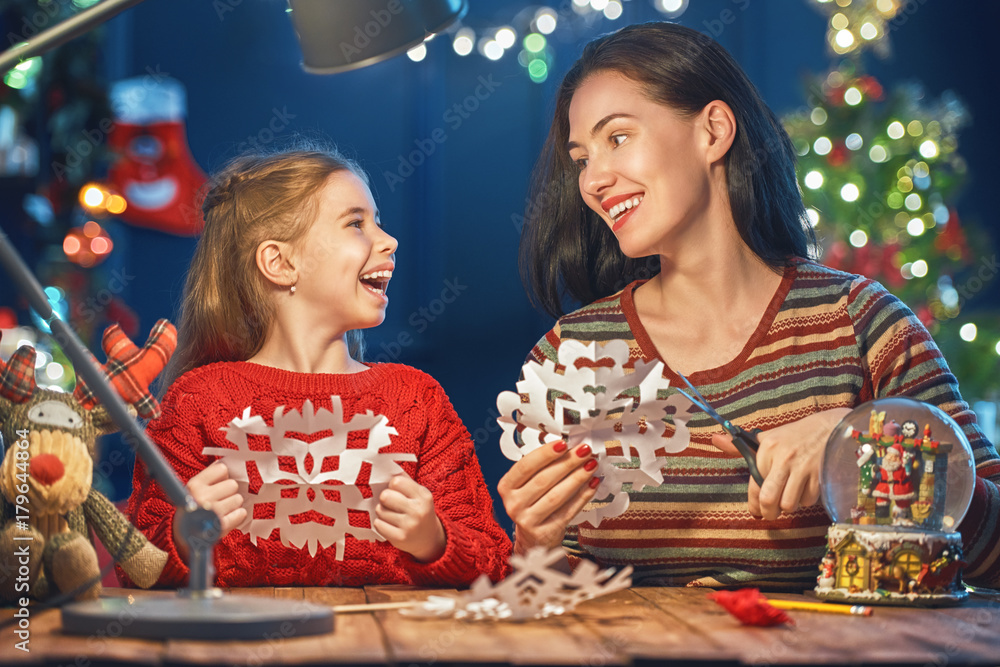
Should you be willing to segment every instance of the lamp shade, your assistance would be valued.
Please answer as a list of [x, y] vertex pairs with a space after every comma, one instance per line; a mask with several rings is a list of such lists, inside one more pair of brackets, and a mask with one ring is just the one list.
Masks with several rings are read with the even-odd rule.
[[303, 68], [310, 73], [327, 74], [343, 72], [373, 64], [402, 53], [424, 41], [427, 37], [446, 28], [464, 15], [467, 10], [467, 0], [288, 0], [292, 20], [303, 54]]

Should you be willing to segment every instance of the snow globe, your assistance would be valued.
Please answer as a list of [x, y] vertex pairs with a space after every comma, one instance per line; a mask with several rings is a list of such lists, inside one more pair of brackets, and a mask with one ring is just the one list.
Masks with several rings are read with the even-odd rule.
[[961, 582], [962, 537], [956, 530], [970, 505], [975, 481], [973, 453], [966, 437], [954, 420], [937, 407], [908, 398], [885, 398], [862, 404], [846, 416], [830, 436], [825, 450], [822, 471], [822, 502], [834, 523], [827, 532], [827, 552], [820, 565], [815, 592], [819, 598], [854, 602], [926, 606], [956, 604], [968, 596]]

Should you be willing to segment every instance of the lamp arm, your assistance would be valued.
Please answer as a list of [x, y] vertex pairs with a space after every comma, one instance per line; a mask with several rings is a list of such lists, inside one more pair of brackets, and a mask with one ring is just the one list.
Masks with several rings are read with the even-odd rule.
[[0, 54], [0, 76], [24, 60], [44, 53], [94, 28], [123, 11], [143, 1], [144, 0], [105, 0], [98, 4], [77, 13], [54, 26], [16, 45]]
[[158, 448], [151, 442], [129, 411], [124, 401], [108, 382], [96, 361], [69, 325], [56, 315], [41, 286], [15, 250], [5, 232], [0, 229], [0, 262], [29, 304], [41, 318], [49, 323], [54, 338], [72, 362], [77, 374], [81, 376], [102, 405], [108, 410], [109, 415], [127, 437], [126, 439], [146, 465], [153, 477], [161, 486], [170, 500], [176, 507], [192, 511], [198, 507], [185, 487], [176, 476]]

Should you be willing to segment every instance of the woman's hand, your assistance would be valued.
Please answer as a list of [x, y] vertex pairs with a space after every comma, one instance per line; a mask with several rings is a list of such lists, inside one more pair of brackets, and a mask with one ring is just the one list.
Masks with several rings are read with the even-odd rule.
[[376, 509], [376, 518], [372, 526], [395, 547], [410, 554], [418, 561], [431, 562], [441, 557], [445, 551], [447, 540], [443, 526], [434, 509], [433, 497], [430, 491], [403, 473], [392, 477], [387, 488], [381, 492]]
[[499, 482], [498, 491], [507, 512], [515, 524], [515, 552], [521, 554], [536, 546], [551, 548], [561, 545], [568, 522], [593, 498], [600, 480], [592, 474], [598, 463], [588, 445], [581, 445], [571, 452], [564, 441], [557, 441], [535, 450], [518, 460]]
[[[194, 476], [187, 482], [187, 489], [198, 505], [213, 510], [220, 519], [220, 529], [219, 540], [244, 521], [248, 513], [243, 507], [243, 498], [238, 492], [238, 482], [229, 478], [227, 466], [220, 461], [216, 461]], [[173, 525], [173, 537], [178, 552], [186, 562], [188, 555], [188, 546], [179, 533], [179, 519], [183, 513], [176, 512]]]
[[[794, 422], [758, 434], [760, 445], [757, 455], [757, 465], [765, 481], [761, 487], [751, 478], [749, 483], [748, 500], [749, 510], [753, 515], [774, 521], [782, 511], [787, 512], [815, 504], [819, 498], [820, 473], [826, 444], [830, 435], [842, 418], [851, 411], [846, 408], [825, 410]], [[739, 454], [728, 435], [713, 435], [712, 444], [727, 453]]]

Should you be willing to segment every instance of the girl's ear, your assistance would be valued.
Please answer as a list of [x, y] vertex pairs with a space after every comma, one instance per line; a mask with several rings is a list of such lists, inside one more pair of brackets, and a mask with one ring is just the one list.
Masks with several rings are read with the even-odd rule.
[[706, 105], [700, 115], [700, 120], [705, 132], [707, 157], [710, 164], [723, 159], [731, 147], [735, 138], [737, 127], [734, 114], [729, 106], [721, 100], [714, 100]]
[[297, 268], [291, 244], [270, 239], [262, 242], [258, 245], [255, 256], [256, 265], [264, 277], [277, 286], [289, 287], [297, 283]]

